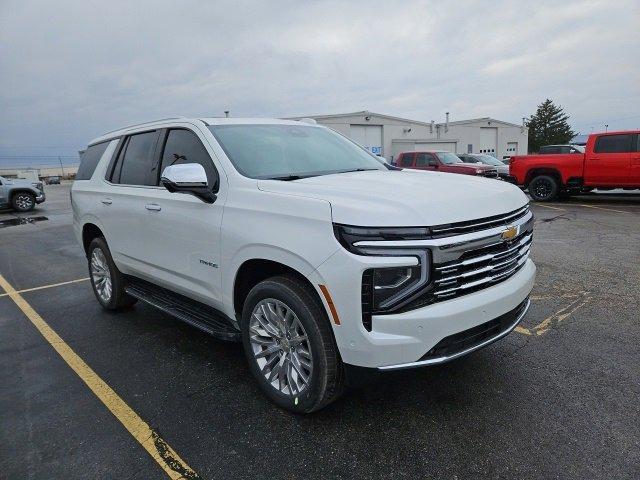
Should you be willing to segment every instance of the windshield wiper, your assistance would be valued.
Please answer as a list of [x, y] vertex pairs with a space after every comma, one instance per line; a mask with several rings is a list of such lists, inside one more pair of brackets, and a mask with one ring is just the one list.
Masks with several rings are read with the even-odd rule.
[[356, 172], [371, 171], [375, 171], [380, 169], [374, 168], [359, 168], [355, 169], [345, 170], [334, 172], [336, 174], [347, 173]]
[[264, 179], [270, 180], [289, 181], [298, 180], [311, 177], [316, 175], [286, 175], [282, 176], [280, 176], [268, 177]]

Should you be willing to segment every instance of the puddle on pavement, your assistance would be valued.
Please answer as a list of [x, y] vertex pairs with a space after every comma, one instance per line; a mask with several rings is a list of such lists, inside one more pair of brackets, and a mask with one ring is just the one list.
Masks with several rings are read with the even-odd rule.
[[4, 228], [14, 226], [29, 224], [37, 222], [44, 221], [48, 220], [48, 217], [42, 216], [38, 216], [34, 217], [27, 217], [13, 218], [5, 220], [0, 220], [0, 228]]

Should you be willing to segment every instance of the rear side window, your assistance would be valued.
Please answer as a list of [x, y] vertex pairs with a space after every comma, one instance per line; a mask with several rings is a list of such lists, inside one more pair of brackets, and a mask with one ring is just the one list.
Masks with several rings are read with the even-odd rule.
[[409, 153], [403, 153], [400, 162], [400, 166], [403, 167], [409, 167], [413, 166], [413, 155], [415, 154]]
[[544, 146], [539, 148], [539, 154], [559, 154], [560, 152], [560, 147], [554, 146]]
[[628, 134], [621, 134], [617, 135], [608, 135], [597, 137], [594, 153], [626, 153], [632, 151], [632, 135]]
[[119, 169], [119, 179], [116, 183], [131, 185], [140, 185], [153, 186], [157, 185], [157, 165], [154, 154], [157, 137], [157, 132], [153, 131], [130, 136], [120, 156], [116, 169]]
[[109, 144], [110, 140], [105, 142], [89, 146], [87, 149], [80, 154], [80, 164], [76, 176], [76, 180], [87, 180], [91, 178], [101, 158]]
[[161, 175], [165, 168], [172, 165], [191, 163], [196, 163], [202, 165], [207, 175], [208, 182], [209, 186], [213, 187], [217, 186], [218, 175], [211, 158], [204, 146], [196, 134], [190, 130], [180, 129], [169, 130], [165, 144], [162, 159], [160, 174]]

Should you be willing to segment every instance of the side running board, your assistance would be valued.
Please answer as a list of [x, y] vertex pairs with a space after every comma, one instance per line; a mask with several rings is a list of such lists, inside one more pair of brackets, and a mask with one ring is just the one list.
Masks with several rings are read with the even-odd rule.
[[228, 317], [212, 307], [208, 306], [184, 296], [145, 281], [128, 276], [125, 290], [127, 294], [185, 322], [219, 339], [227, 341], [241, 341], [240, 332]]

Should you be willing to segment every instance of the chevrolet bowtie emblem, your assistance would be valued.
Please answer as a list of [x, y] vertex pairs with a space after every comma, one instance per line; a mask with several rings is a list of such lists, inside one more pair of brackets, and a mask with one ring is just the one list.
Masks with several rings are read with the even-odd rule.
[[512, 239], [516, 236], [518, 231], [517, 227], [511, 226], [501, 233], [501, 238], [503, 241], [507, 241]]

